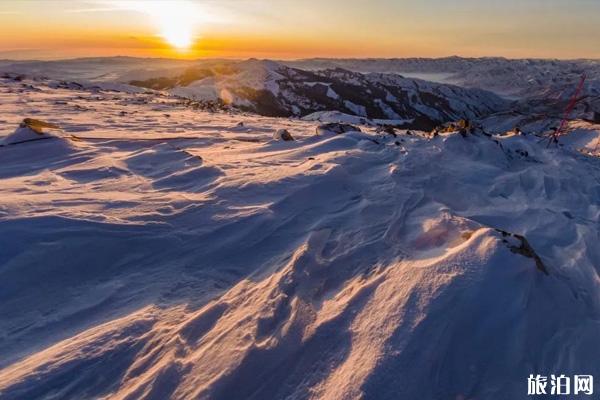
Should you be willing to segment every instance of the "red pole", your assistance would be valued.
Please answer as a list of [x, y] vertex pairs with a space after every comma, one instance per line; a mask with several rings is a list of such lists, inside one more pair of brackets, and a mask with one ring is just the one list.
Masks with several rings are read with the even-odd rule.
[[579, 100], [579, 96], [583, 90], [585, 82], [587, 77], [585, 73], [581, 77], [581, 79], [575, 93], [570, 100], [565, 110], [564, 116], [560, 124], [558, 129], [552, 134], [552, 142], [558, 142], [558, 137], [562, 135], [566, 129], [569, 120], [572, 112]]

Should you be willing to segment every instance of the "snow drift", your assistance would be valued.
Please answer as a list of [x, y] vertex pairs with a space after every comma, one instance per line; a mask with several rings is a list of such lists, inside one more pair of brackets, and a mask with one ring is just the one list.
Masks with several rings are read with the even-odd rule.
[[[0, 227], [2, 234], [0, 253], [0, 398], [4, 399], [414, 399], [525, 399], [529, 374], [600, 374], [597, 338], [600, 333], [599, 240], [600, 161], [576, 150], [582, 145], [591, 151], [598, 138], [599, 127], [580, 120], [572, 136], [562, 138], [563, 147], [548, 147], [533, 135], [476, 136], [447, 133], [431, 138], [421, 132], [380, 134], [368, 125], [340, 134], [314, 135], [319, 122], [200, 112], [151, 94], [120, 93], [98, 94], [42, 86], [41, 91], [1, 92], [0, 113], [12, 116], [23, 108], [22, 98], [45, 99], [43, 106], [35, 105], [41, 119], [61, 115], [61, 127], [81, 139], [67, 151], [54, 151], [53, 139], [0, 148]], [[295, 141], [273, 140], [279, 130], [287, 130]]]
[[[142, 271], [155, 277], [179, 274], [176, 259], [186, 258], [186, 276], [158, 284], [163, 301], [83, 331], [12, 363], [0, 371], [0, 388], [3, 398], [209, 398], [213, 399], [316, 398], [492, 398], [522, 398], [529, 373], [574, 372], [598, 373], [594, 338], [600, 333], [597, 240], [598, 163], [567, 151], [546, 150], [533, 140], [517, 136], [497, 139], [450, 135], [432, 140], [404, 137], [401, 147], [364, 140], [361, 136], [308, 138], [292, 148], [276, 144], [256, 145], [246, 163], [260, 156], [296, 165], [273, 173], [254, 167], [253, 172], [229, 169], [216, 184], [191, 189], [196, 197], [204, 192], [206, 212], [186, 205], [168, 215], [158, 216], [159, 202], [134, 218], [131, 229], [151, 240], [145, 245], [114, 246], [121, 236], [114, 222], [101, 229], [72, 214], [66, 234], [56, 233], [53, 241], [73, 244], [82, 260], [60, 261], [79, 268], [89, 265], [88, 257], [103, 260], [107, 267], [122, 258], [124, 264], [114, 277], [91, 270], [78, 281], [56, 280], [55, 284], [72, 289], [88, 284], [109, 291], [103, 302], [118, 304], [123, 291], [140, 287], [131, 281]], [[44, 218], [5, 220], [4, 225], [16, 240], [31, 243], [3, 257], [3, 276], [5, 299], [30, 304], [37, 296], [20, 292], [11, 275], [25, 277], [33, 259], [46, 259], [44, 270], [51, 269], [50, 248], [41, 247], [37, 234]], [[502, 232], [515, 232], [527, 238], [547, 268], [549, 276], [538, 270], [534, 258], [520, 254]], [[227, 283], [219, 289], [189, 288], [204, 273]], [[171, 163], [170, 150], [155, 146], [147, 162]], [[170, 224], [170, 232], [158, 249], [150, 244], [162, 234], [158, 221]], [[130, 172], [157, 179], [135, 168], [139, 154], [126, 157]], [[74, 243], [67, 240], [68, 231], [92, 234]], [[93, 179], [97, 191], [103, 192], [110, 178]], [[102, 240], [110, 251], [104, 254], [91, 241]], [[127, 261], [127, 253], [151, 263]], [[64, 268], [52, 270], [57, 278], [66, 272]], [[202, 299], [206, 305], [183, 306]], [[181, 169], [197, 168], [190, 164], [178, 164]], [[15, 327], [16, 316], [4, 322]], [[167, 251], [173, 238], [180, 243]]]

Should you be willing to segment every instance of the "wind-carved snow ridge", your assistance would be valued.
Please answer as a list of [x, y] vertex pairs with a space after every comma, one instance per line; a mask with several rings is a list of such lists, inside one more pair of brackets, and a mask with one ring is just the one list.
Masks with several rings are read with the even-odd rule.
[[[0, 113], [5, 119], [2, 135], [10, 135], [28, 114], [61, 127], [65, 137], [0, 147], [0, 226], [3, 244], [0, 257], [0, 399], [386, 399], [525, 398], [529, 373], [599, 374], [600, 305], [598, 227], [600, 187], [600, 161], [575, 150], [584, 145], [592, 149], [600, 128], [580, 120], [578, 130], [561, 139], [565, 147], [548, 147], [533, 135], [479, 136], [445, 132], [434, 138], [422, 132], [379, 133], [366, 121], [341, 121], [360, 125], [360, 130], [314, 133], [321, 122], [199, 111], [173, 98], [154, 93], [92, 92], [82, 88], [53, 88], [44, 81], [30, 83], [33, 89], [7, 79], [0, 87]], [[273, 139], [279, 129], [287, 129], [295, 141]], [[348, 118], [329, 113], [318, 118]]]

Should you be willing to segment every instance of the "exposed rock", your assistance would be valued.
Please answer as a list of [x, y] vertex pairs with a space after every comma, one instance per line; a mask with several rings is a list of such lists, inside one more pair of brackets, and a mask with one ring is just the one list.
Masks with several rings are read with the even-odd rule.
[[274, 139], [278, 140], [289, 141], [293, 141], [295, 140], [288, 130], [284, 129], [278, 129], [274, 135]]
[[58, 137], [49, 132], [49, 130], [58, 130], [61, 128], [57, 125], [40, 120], [31, 118], [25, 118], [19, 125], [14, 132], [0, 139], [0, 146], [6, 146], [29, 142], [47, 139], [57, 139]]
[[[510, 233], [499, 229], [496, 230], [501, 233], [503, 237], [503, 241], [512, 252], [530, 258], [532, 258], [535, 262], [537, 269], [544, 273], [544, 274], [549, 275], [549, 273], [545, 265], [539, 256], [532, 247], [524, 236], [517, 234]], [[511, 238], [515, 239], [518, 243], [508, 240]]]
[[44, 128], [55, 129], [61, 129], [58, 125], [46, 122], [41, 120], [30, 118], [25, 118], [20, 125], [21, 128], [28, 128], [41, 136], [44, 132]]
[[396, 137], [398, 136], [395, 131], [395, 129], [393, 126], [389, 125], [382, 125], [384, 126], [380, 126], [377, 130], [377, 133], [383, 133]]
[[442, 125], [435, 128], [438, 133], [448, 133], [457, 132], [464, 136], [465, 136], [473, 131], [474, 127], [471, 122], [467, 119], [459, 119], [461, 120], [448, 122]]
[[362, 132], [361, 129], [353, 125], [341, 123], [329, 123], [320, 125], [316, 129], [316, 134], [318, 135], [331, 133], [336, 134], [342, 134], [348, 132]]

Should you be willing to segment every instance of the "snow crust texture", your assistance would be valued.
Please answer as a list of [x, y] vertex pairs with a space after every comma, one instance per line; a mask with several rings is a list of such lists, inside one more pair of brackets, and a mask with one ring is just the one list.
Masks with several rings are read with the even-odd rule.
[[[357, 131], [314, 135], [320, 121], [260, 117], [241, 113], [210, 113], [191, 109], [177, 99], [154, 93], [132, 93], [57, 86], [46, 81], [18, 82], [4, 78], [0, 87], [1, 135], [10, 137], [26, 115], [61, 126], [56, 138], [0, 147], [0, 399], [526, 399], [528, 374], [600, 374], [600, 286], [599, 273], [600, 160], [576, 150], [597, 148], [599, 126], [581, 120], [560, 147], [548, 147], [532, 134], [493, 136], [446, 133], [432, 138], [422, 132], [379, 133], [367, 123]], [[293, 135], [294, 142], [273, 139], [281, 128]], [[501, 123], [490, 118], [484, 121], [491, 130]]]

